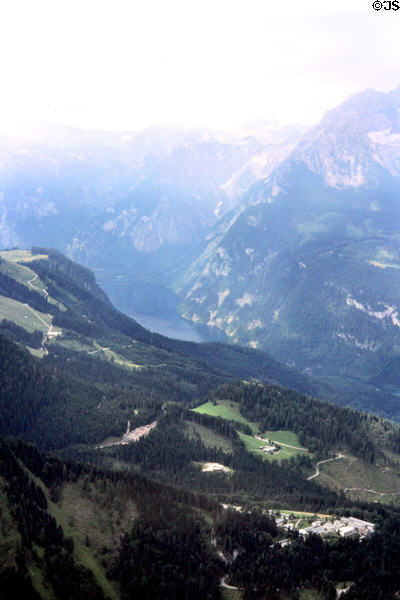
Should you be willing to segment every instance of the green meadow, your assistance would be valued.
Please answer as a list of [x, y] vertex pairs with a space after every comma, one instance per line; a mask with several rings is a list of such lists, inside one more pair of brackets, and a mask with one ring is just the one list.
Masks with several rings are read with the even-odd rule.
[[235, 421], [246, 424], [251, 428], [253, 435], [249, 435], [238, 432], [239, 437], [244, 443], [248, 451], [253, 452], [261, 456], [267, 460], [283, 460], [301, 454], [308, 453], [307, 449], [301, 446], [296, 433], [287, 430], [267, 431], [262, 433], [262, 438], [271, 440], [280, 445], [280, 451], [276, 454], [267, 454], [262, 451], [260, 447], [267, 444], [254, 436], [259, 435], [259, 424], [251, 422], [240, 414], [238, 404], [227, 400], [219, 400], [217, 404], [208, 402], [197, 407], [193, 410], [198, 413]]

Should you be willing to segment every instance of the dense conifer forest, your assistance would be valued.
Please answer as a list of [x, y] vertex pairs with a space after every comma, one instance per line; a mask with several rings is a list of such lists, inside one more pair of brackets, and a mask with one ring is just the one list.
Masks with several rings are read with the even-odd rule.
[[[388, 471], [398, 478], [400, 459], [400, 428], [390, 421], [316, 399], [311, 381], [260, 352], [221, 345], [178, 342], [150, 333], [114, 309], [87, 271], [55, 252], [35, 249], [51, 258], [29, 261], [30, 275], [10, 267], [0, 278], [0, 294], [16, 302], [22, 316], [26, 305], [51, 319], [52, 326], [61, 329], [63, 335], [52, 338], [42, 331], [24, 328], [24, 315], [20, 320], [2, 319], [0, 338], [0, 498], [0, 599], [9, 600], [19, 595], [36, 600], [105, 600], [225, 598], [221, 581], [228, 581], [243, 600], [301, 600], [305, 598], [334, 599], [339, 582], [349, 582], [349, 588], [342, 598], [394, 600], [400, 589], [398, 570], [400, 539], [400, 514], [396, 492], [378, 497], [386, 503], [355, 500], [343, 489], [329, 487], [320, 478], [310, 478], [318, 461], [346, 453], [366, 469]], [[364, 539], [305, 537], [276, 525], [270, 509], [359, 517], [375, 524], [375, 532]], [[268, 431], [270, 436], [281, 430], [292, 433], [304, 451], [287, 458], [269, 459], [247, 447], [245, 440]], [[120, 443], [128, 422], [130, 431], [154, 423], [154, 427], [134, 443]], [[231, 418], [201, 413], [194, 409], [205, 404], [231, 406]], [[29, 289], [36, 275], [45, 288]], [[219, 466], [215, 472], [203, 469], [208, 464]], [[14, 271], [20, 282], [7, 274]]]

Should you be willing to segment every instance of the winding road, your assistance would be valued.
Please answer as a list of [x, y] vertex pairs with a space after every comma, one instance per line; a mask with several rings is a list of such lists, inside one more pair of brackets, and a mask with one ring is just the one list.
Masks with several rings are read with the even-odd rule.
[[329, 459], [327, 459], [317, 462], [316, 466], [316, 470], [314, 474], [308, 477], [307, 480], [311, 480], [318, 476], [320, 473], [319, 466], [322, 464], [336, 460], [347, 457], [344, 454], [340, 453], [337, 456]]
[[[28, 308], [39, 321], [47, 327], [47, 333], [44, 334], [42, 345], [42, 349], [45, 353], [47, 356], [48, 352], [48, 351], [45, 345], [49, 337], [53, 335], [57, 335], [57, 334], [53, 332], [53, 326], [51, 322], [49, 324], [32, 309], [29, 304], [25, 303], [24, 302], [24, 306]], [[50, 319], [51, 319], [51, 315], [48, 315]]]
[[223, 576], [220, 582], [220, 587], [221, 587], [232, 590], [239, 590], [239, 588], [234, 586], [232, 586], [226, 583], [225, 580], [227, 576], [225, 576], [227, 575]]
[[363, 488], [355, 487], [353, 488], [344, 488], [343, 491], [359, 491], [371, 493], [376, 494], [383, 496], [395, 496], [400, 495], [400, 492], [380, 492], [375, 490]]

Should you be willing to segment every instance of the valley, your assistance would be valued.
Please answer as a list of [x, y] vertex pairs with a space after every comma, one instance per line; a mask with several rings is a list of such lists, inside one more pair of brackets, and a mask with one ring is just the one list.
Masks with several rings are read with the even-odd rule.
[[116, 307], [158, 335], [198, 342], [226, 342], [263, 351], [312, 379], [311, 387], [317, 396], [396, 420], [400, 419], [397, 400], [390, 386], [398, 387], [399, 285], [398, 193], [397, 138], [383, 132], [397, 131], [399, 97], [397, 89], [387, 93], [363, 91], [328, 112], [316, 126], [263, 130], [241, 138], [207, 131], [154, 128], [126, 136], [58, 127], [32, 133], [24, 141], [8, 139], [3, 148], [7, 169], [0, 169], [1, 214], [0, 241], [5, 247], [52, 246], [93, 270], [98, 281]]
[[[100, 287], [105, 291], [115, 306], [133, 318], [146, 329], [164, 336], [176, 339], [197, 342], [227, 341], [227, 336], [217, 328], [201, 324], [182, 318], [179, 312], [179, 297], [175, 294], [165, 285], [159, 287], [152, 283], [144, 284], [140, 280], [126, 281], [126, 275], [117, 275], [112, 279], [103, 280], [104, 273], [94, 270]], [[152, 281], [151, 276], [148, 281]]]
[[52, 127], [22, 140], [0, 139], [0, 418], [0, 598], [42, 600], [324, 600], [394, 600], [399, 597], [400, 525], [400, 311], [399, 164], [400, 90], [360, 92], [326, 114], [315, 126], [263, 130], [236, 137], [199, 129], [157, 128], [126, 134]]
[[[266, 592], [280, 586], [285, 592], [281, 599], [311, 596], [326, 599], [341, 581], [352, 581], [351, 591], [365, 590], [363, 553], [373, 556], [393, 533], [390, 523], [399, 517], [400, 431], [393, 422], [314, 399], [308, 392], [313, 383], [262, 352], [219, 343], [203, 344], [169, 339], [149, 331], [114, 308], [90, 272], [51, 249], [19, 253], [1, 253], [0, 292], [4, 306], [19, 305], [21, 313], [8, 310], [0, 334], [0, 433], [8, 439], [0, 438], [0, 553], [6, 561], [0, 575], [3, 590], [17, 589], [36, 600], [71, 600], [65, 592], [91, 600], [116, 600], [132, 593], [143, 600], [156, 590], [163, 599], [180, 590], [181, 597], [217, 600], [229, 597], [247, 598], [259, 584]], [[294, 523], [306, 525], [307, 513], [340, 518], [354, 517], [378, 524], [376, 533], [360, 541], [340, 536], [328, 541], [281, 528], [269, 511], [298, 512]], [[237, 557], [226, 564], [209, 540], [214, 536], [223, 555]], [[394, 549], [385, 560], [390, 574], [397, 557]], [[41, 329], [35, 330], [34, 313], [42, 317]], [[61, 334], [46, 338], [51, 324]], [[62, 587], [64, 577], [73, 578], [73, 585]], [[23, 559], [17, 554], [21, 543], [25, 548]]]

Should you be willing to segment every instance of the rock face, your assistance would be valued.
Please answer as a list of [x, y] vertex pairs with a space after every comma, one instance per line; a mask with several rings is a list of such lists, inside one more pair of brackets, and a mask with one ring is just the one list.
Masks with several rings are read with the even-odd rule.
[[23, 140], [0, 139], [0, 245], [50, 245], [67, 252], [70, 257], [95, 269], [104, 284], [108, 277], [116, 288], [129, 278], [130, 288], [123, 288], [118, 297], [129, 298], [140, 282], [146, 295], [150, 286], [163, 286], [179, 293], [183, 317], [224, 330], [233, 342], [271, 351], [280, 359], [315, 374], [344, 375], [399, 385], [400, 282], [399, 207], [400, 183], [400, 88], [386, 94], [367, 89], [326, 114], [319, 124], [305, 131], [298, 127], [263, 131], [257, 135], [234, 137], [201, 130], [191, 131], [152, 128], [137, 134], [115, 134], [52, 128]]
[[183, 312], [186, 317], [222, 328], [234, 342], [271, 350], [280, 358], [316, 374], [341, 374], [381, 380], [387, 377], [396, 384], [400, 335], [400, 238], [400, 88], [388, 94], [367, 90], [326, 114], [321, 123], [305, 132], [288, 158], [267, 177], [254, 184], [244, 196], [239, 207], [223, 219], [208, 237], [208, 246], [186, 271], [175, 287], [183, 300]]
[[33, 131], [23, 139], [0, 139], [0, 245], [4, 247], [40, 245], [53, 246], [67, 252], [73, 258], [94, 266], [109, 262], [115, 266], [126, 265], [127, 260], [134, 264], [138, 255], [154, 253], [166, 247], [190, 246], [201, 243], [210, 228], [235, 205], [239, 196], [258, 178], [267, 174], [291, 151], [301, 132], [298, 127], [264, 133], [262, 137], [237, 138], [213, 134], [205, 130], [182, 131], [174, 129], [151, 128], [139, 133], [115, 134], [104, 132], [87, 132], [65, 127], [50, 127], [45, 130]]

